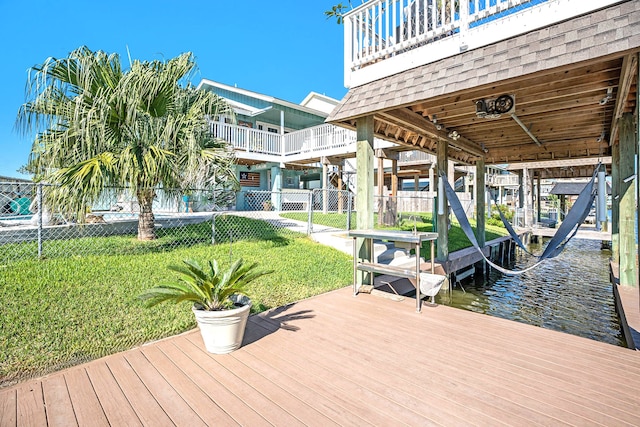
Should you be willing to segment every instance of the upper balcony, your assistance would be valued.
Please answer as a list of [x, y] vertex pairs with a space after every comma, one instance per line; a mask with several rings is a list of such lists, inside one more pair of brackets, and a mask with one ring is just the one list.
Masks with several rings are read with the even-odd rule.
[[[356, 148], [356, 131], [329, 124], [324, 124], [284, 134], [274, 133], [237, 125], [218, 122], [210, 122], [210, 132], [214, 137], [226, 140], [234, 149], [239, 158], [261, 162], [294, 163], [316, 163], [323, 157], [336, 157], [347, 158], [355, 156]], [[374, 149], [383, 149], [395, 147], [399, 150], [409, 150], [409, 147], [399, 147], [395, 144], [375, 137], [374, 142]]]
[[616, 4], [621, 0], [369, 0], [344, 16], [344, 68], [345, 87], [351, 88], [470, 50], [485, 46]]

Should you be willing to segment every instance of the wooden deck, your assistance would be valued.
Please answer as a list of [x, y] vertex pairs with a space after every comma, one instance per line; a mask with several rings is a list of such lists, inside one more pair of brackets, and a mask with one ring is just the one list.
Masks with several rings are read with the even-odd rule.
[[197, 330], [108, 357], [0, 391], [0, 426], [145, 425], [284, 425], [465, 425], [638, 425], [640, 421], [640, 352], [505, 320], [443, 306], [425, 308], [417, 315], [412, 298], [397, 302], [371, 295], [353, 296], [348, 287], [250, 318], [243, 347], [229, 355], [215, 356], [206, 353]]

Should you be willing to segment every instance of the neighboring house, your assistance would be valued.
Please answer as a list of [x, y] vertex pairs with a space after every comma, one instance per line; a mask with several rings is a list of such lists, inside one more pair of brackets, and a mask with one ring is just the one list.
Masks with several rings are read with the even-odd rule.
[[346, 143], [346, 132], [340, 128], [335, 129], [339, 135], [334, 135], [334, 126], [323, 124], [326, 118], [339, 101], [327, 96], [312, 92], [299, 104], [213, 81], [204, 78], [197, 88], [212, 92], [225, 99], [233, 108], [236, 114], [235, 118], [227, 117], [219, 117], [217, 121], [211, 122], [211, 130], [214, 135], [228, 141], [235, 148], [237, 160], [237, 177], [241, 185], [241, 192], [237, 201], [239, 210], [256, 208], [245, 198], [248, 191], [277, 191], [307, 189], [320, 187], [321, 158], [326, 150]]
[[[238, 210], [260, 209], [265, 196], [253, 197], [257, 191], [271, 191], [282, 194], [283, 200], [277, 195], [270, 197], [275, 210], [280, 210], [288, 197], [296, 197], [286, 194], [300, 191], [326, 187], [355, 190], [355, 177], [348, 183], [347, 175], [355, 170], [356, 133], [352, 130], [325, 123], [325, 119], [338, 104], [338, 100], [313, 92], [298, 104], [203, 78], [198, 88], [212, 92], [223, 98], [234, 108], [236, 118], [220, 117], [210, 123], [212, 134], [226, 140], [234, 147], [237, 159], [237, 177], [242, 187], [236, 202]], [[386, 195], [393, 193], [391, 186], [392, 163], [397, 160], [397, 176], [400, 180], [399, 189], [411, 188], [409, 184], [418, 190], [429, 189], [429, 195], [434, 196], [428, 183], [433, 180], [433, 167], [436, 157], [430, 154], [375, 137], [375, 145], [380, 155], [386, 159], [382, 163], [385, 174], [384, 186], [375, 194]], [[458, 167], [454, 170], [456, 179], [466, 175], [465, 168]]]

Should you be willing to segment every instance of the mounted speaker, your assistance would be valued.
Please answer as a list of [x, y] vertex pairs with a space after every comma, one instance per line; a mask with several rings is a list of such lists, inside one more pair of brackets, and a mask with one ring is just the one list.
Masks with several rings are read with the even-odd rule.
[[504, 94], [506, 95], [502, 95], [495, 99], [494, 109], [497, 114], [507, 114], [513, 112], [515, 105], [515, 100], [513, 95]]
[[510, 114], [515, 112], [515, 95], [508, 94], [504, 94], [494, 98], [481, 99], [474, 101], [476, 109], [476, 116], [480, 118], [498, 118], [503, 114]]

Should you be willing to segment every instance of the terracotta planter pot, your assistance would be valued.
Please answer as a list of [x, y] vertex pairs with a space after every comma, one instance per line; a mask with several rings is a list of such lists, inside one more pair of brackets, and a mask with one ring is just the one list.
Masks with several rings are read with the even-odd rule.
[[225, 354], [237, 349], [241, 346], [251, 306], [250, 298], [242, 297], [239, 302], [242, 306], [230, 310], [214, 311], [201, 310], [194, 307], [192, 309], [196, 318], [206, 348], [208, 352], [216, 354]]

